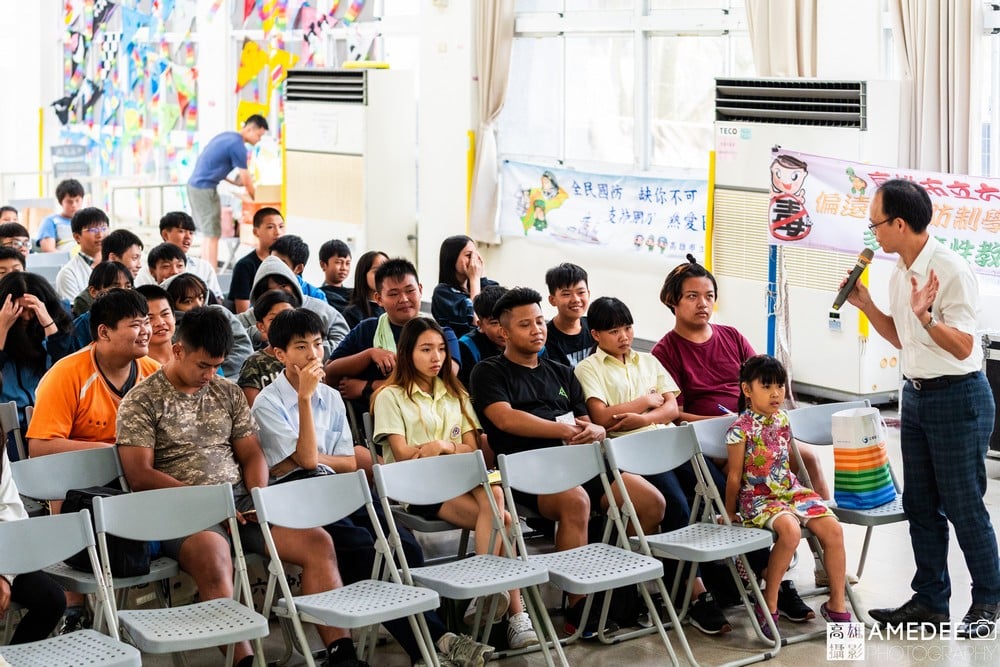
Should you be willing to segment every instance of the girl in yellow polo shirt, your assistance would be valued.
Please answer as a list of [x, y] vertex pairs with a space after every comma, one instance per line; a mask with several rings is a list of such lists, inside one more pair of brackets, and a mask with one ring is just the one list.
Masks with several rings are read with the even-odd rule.
[[[468, 395], [455, 375], [443, 330], [431, 319], [416, 317], [403, 327], [396, 349], [396, 367], [373, 399], [375, 442], [382, 445], [386, 463], [414, 458], [476, 451], [479, 426]], [[480, 487], [438, 505], [410, 506], [408, 511], [430, 518], [439, 518], [460, 527], [475, 530], [475, 549], [477, 554], [488, 553], [492, 524], [492, 514], [488, 497]], [[539, 642], [529, 618], [524, 611], [519, 591], [513, 590], [499, 602], [496, 621], [509, 612], [508, 639], [511, 648], [521, 648]], [[493, 487], [494, 497], [498, 507], [503, 511], [503, 496], [499, 487]], [[465, 615], [468, 622], [473, 619], [478, 601], [473, 599]]]

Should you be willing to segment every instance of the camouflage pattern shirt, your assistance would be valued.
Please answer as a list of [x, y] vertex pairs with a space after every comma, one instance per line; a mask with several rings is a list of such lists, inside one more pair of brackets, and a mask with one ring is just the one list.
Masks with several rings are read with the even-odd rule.
[[243, 390], [230, 381], [217, 377], [193, 395], [175, 389], [161, 369], [130, 391], [122, 401], [118, 413], [118, 447], [145, 447], [154, 449], [154, 468], [188, 485], [207, 485], [231, 482], [235, 496], [247, 494], [231, 442], [257, 433]]
[[253, 388], [260, 390], [269, 385], [279, 375], [285, 370], [284, 364], [274, 356], [261, 350], [255, 352], [245, 361], [236, 384], [242, 388]]

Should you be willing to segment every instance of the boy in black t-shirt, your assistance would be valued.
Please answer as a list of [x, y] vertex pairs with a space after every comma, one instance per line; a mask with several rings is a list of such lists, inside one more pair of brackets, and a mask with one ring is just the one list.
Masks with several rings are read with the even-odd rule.
[[548, 303], [557, 308], [557, 314], [547, 323], [547, 333], [546, 354], [552, 360], [570, 367], [574, 367], [591, 353], [594, 346], [585, 315], [588, 309], [590, 297], [587, 272], [581, 267], [570, 263], [563, 263], [546, 272], [546, 282], [549, 292]]
[[354, 289], [343, 285], [350, 272], [352, 259], [351, 250], [345, 242], [338, 239], [334, 239], [324, 243], [320, 248], [318, 255], [320, 266], [324, 273], [324, 282], [320, 288], [325, 294], [328, 303], [342, 314], [349, 302]]
[[458, 375], [461, 382], [469, 388], [472, 368], [481, 361], [499, 355], [504, 351], [505, 343], [499, 321], [492, 315], [496, 303], [508, 290], [500, 285], [488, 285], [473, 300], [473, 309], [478, 320], [478, 328], [460, 337], [458, 343], [461, 354], [461, 368]]
[[[546, 324], [540, 307], [541, 295], [529, 288], [518, 287], [510, 290], [497, 301], [493, 315], [499, 321], [506, 344], [503, 354], [486, 359], [475, 366], [471, 379], [471, 394], [474, 406], [492, 447], [498, 453], [511, 453], [547, 447], [595, 442], [605, 437], [604, 429], [589, 420], [582, 388], [569, 367], [537, 356], [546, 344]], [[596, 478], [586, 484], [560, 493], [535, 496], [514, 491], [517, 501], [558, 524], [554, 540], [559, 551], [587, 544], [589, 515], [592, 506], [607, 506], [600, 481]], [[656, 529], [663, 517], [666, 503], [654, 487], [640, 477], [625, 473], [623, 477], [643, 528]], [[584, 601], [583, 596], [569, 596], [568, 625], [578, 626]]]

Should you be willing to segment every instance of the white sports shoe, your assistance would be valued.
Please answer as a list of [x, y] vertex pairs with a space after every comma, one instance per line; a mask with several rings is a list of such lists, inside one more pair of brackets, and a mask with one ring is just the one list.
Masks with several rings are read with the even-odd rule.
[[534, 629], [530, 618], [527, 613], [522, 612], [511, 616], [508, 620], [508, 625], [507, 636], [509, 648], [515, 650], [538, 644], [539, 640]]
[[[480, 620], [481, 624], [485, 622], [485, 616], [492, 601], [491, 597], [482, 597], [471, 600], [463, 616], [463, 620], [467, 626], [472, 626], [479, 605], [483, 604], [483, 616]], [[495, 623], [501, 621], [505, 616], [510, 603], [510, 597], [509, 592], [503, 591], [499, 596], [500, 598], [497, 605], [497, 609], [493, 621]]]

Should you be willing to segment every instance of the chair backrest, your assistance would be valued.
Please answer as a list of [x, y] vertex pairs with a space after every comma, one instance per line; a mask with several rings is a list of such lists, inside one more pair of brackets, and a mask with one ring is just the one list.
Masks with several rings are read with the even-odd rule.
[[788, 414], [794, 438], [800, 441], [816, 445], [833, 445], [832, 426], [832, 417], [834, 413], [844, 410], [859, 408], [870, 407], [869, 400], [842, 402], [807, 406], [791, 410]]
[[84, 549], [95, 546], [95, 537], [92, 529], [89, 511], [83, 510], [79, 512], [29, 518], [22, 520], [0, 522], [0, 572], [7, 574], [18, 574], [35, 571], [62, 561]]
[[725, 434], [739, 416], [735, 414], [691, 422], [701, 451], [706, 457], [728, 459], [728, 453], [725, 442]]
[[689, 461], [699, 452], [697, 437], [689, 423], [681, 426], [638, 432], [606, 440], [604, 444], [606, 454], [610, 465], [622, 471], [643, 475], [652, 475], [672, 470]]
[[508, 454], [498, 455], [498, 463], [504, 485], [522, 492], [538, 495], [558, 493], [580, 485], [605, 471], [600, 443], [559, 446]]
[[252, 494], [259, 521], [295, 529], [301, 529], [327, 525], [343, 518], [372, 500], [364, 470], [349, 474], [328, 475], [252, 489]]
[[17, 450], [19, 460], [27, 459], [27, 454], [20, 427], [17, 405], [15, 401], [11, 401], [4, 403], [0, 403], [0, 427], [6, 437], [13, 436]]
[[51, 252], [31, 253], [26, 259], [26, 270], [36, 273], [38, 269], [45, 267], [55, 267], [57, 270], [66, 264], [70, 259], [70, 253], [66, 251]]
[[381, 497], [404, 503], [425, 505], [443, 502], [461, 495], [487, 482], [488, 475], [481, 452], [477, 451], [465, 454], [449, 455], [413, 459], [386, 464], [376, 464], [373, 471], [377, 490]]
[[98, 533], [105, 533], [141, 541], [166, 540], [185, 537], [235, 517], [235, 507], [231, 484], [226, 483], [221, 485], [190, 486], [151, 490], [94, 499], [95, 526]]
[[127, 489], [116, 447], [112, 446], [67, 452], [25, 459], [11, 463], [12, 475], [20, 492], [26, 496], [41, 500], [63, 500], [68, 490], [105, 485], [118, 478], [121, 482], [123, 489]]

